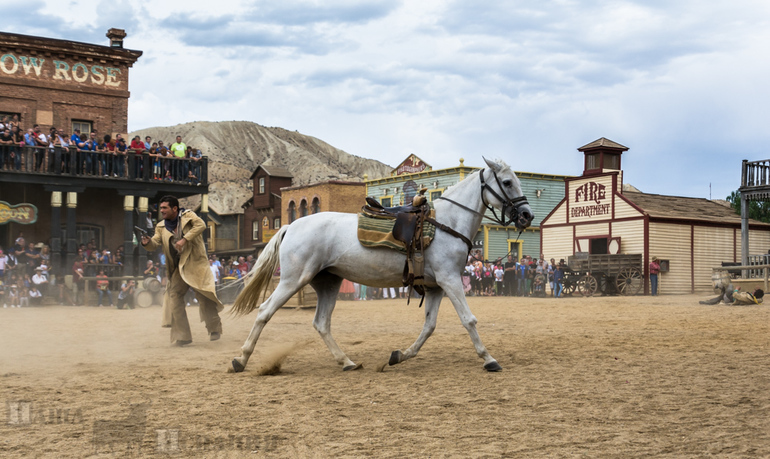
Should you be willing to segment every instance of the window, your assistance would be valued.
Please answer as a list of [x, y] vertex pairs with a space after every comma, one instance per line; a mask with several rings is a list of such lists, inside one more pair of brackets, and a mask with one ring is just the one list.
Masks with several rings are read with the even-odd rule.
[[265, 192], [265, 177], [260, 177], [259, 180], [258, 189], [258, 193], [260, 194], [264, 194]]
[[[78, 223], [76, 226], [76, 238], [77, 244], [86, 244], [93, 240], [95, 245], [99, 248], [101, 248], [103, 243], [103, 227], [89, 224]], [[62, 225], [62, 247], [66, 248], [67, 235], [66, 234], [66, 225]]]
[[303, 199], [300, 204], [300, 218], [308, 215], [308, 208], [307, 201]]
[[255, 219], [252, 223], [252, 240], [259, 240], [259, 221]]
[[[21, 116], [19, 113], [7, 112], [0, 112], [0, 121], [1, 121], [6, 117], [8, 117], [9, 121], [12, 123], [15, 115], [18, 123], [20, 119], [21, 121]], [[22, 131], [23, 134], [27, 131]], [[21, 130], [21, 125], [20, 127], [20, 132]]]
[[[520, 259], [520, 254], [522, 253], [522, 249], [523, 241], [516, 239], [513, 240], [509, 239], [507, 240], [508, 244], [509, 252], [515, 262]], [[506, 259], [504, 262], [508, 260]]]
[[600, 154], [598, 153], [593, 153], [591, 154], [587, 154], [586, 157], [586, 170], [600, 169]]
[[435, 191], [431, 191], [430, 194], [430, 201], [433, 201], [439, 198], [442, 194], [442, 190], [439, 190]]
[[86, 134], [84, 135], [89, 136], [92, 130], [92, 122], [90, 121], [76, 120], [72, 120], [72, 130], [73, 134], [76, 128], [80, 130], [81, 135]]
[[294, 202], [292, 200], [289, 205], [288, 211], [289, 223], [295, 222], [296, 218], [296, 206]]
[[605, 153], [603, 161], [603, 168], [605, 169], [620, 170], [620, 156], [615, 154], [611, 154]]
[[320, 201], [318, 197], [315, 197], [312, 202], [311, 211], [311, 213], [315, 214], [320, 212]]
[[269, 226], [269, 220], [267, 216], [266, 215], [263, 219], [262, 224], [263, 227], [268, 228]]
[[273, 221], [273, 229], [277, 230], [280, 229], [280, 217], [275, 217]]
[[386, 198], [381, 198], [381, 203], [383, 207], [391, 207], [392, 205], [392, 198], [390, 197]]
[[595, 238], [590, 240], [590, 250], [589, 248], [591, 254], [608, 254], [608, 242], [607, 238]]

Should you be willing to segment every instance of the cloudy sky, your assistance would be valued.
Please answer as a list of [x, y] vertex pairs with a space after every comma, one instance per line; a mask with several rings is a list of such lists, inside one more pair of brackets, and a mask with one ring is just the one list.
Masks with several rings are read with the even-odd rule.
[[72, 2], [28, 0], [23, 7], [4, 8], [3, 31], [105, 44], [108, 27], [127, 29], [126, 47], [145, 52], [130, 73], [129, 130], [197, 121], [246, 120], [310, 134], [350, 153], [395, 165], [413, 152], [436, 168], [455, 166], [462, 156], [467, 165], [482, 166], [482, 156], [505, 159], [515, 170], [576, 176], [582, 172], [582, 155], [575, 149], [603, 136], [631, 148], [623, 157], [624, 180], [646, 192], [685, 196], [723, 198], [740, 185], [741, 160], [770, 159], [769, 91], [770, 2], [759, 0], [708, 2], [687, 0], [605, 1], [449, 1], [345, 0], [219, 1], [77, 0]]

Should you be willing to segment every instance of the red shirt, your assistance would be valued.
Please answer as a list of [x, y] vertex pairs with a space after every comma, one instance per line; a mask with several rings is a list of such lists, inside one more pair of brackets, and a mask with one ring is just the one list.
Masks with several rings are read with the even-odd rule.
[[660, 271], [660, 266], [658, 262], [656, 261], [654, 261], [650, 263], [650, 269], [649, 267], [650, 274], [658, 274]]
[[144, 144], [144, 143], [138, 140], [133, 140], [130, 145], [130, 148], [136, 150], [144, 150], [145, 145]]

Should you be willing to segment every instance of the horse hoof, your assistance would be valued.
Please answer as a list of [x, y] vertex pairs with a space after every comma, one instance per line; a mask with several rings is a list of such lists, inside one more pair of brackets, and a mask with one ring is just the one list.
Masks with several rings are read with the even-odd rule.
[[484, 369], [488, 371], [489, 372], [497, 372], [502, 371], [502, 368], [497, 361], [493, 361], [484, 365]]
[[352, 371], [357, 370], [363, 368], [363, 365], [361, 364], [353, 364], [355, 365], [350, 365], [343, 367], [343, 371]]
[[397, 364], [401, 362], [402, 354], [400, 350], [395, 350], [397, 351], [393, 351], [390, 357], [388, 364], [391, 366]]
[[232, 367], [234, 372], [237, 373], [243, 372], [245, 368], [245, 366], [240, 363], [237, 359], [233, 359], [232, 362]]

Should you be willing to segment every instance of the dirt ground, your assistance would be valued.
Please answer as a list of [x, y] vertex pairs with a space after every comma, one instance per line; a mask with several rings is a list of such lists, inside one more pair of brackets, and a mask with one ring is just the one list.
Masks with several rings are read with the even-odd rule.
[[[225, 316], [223, 339], [209, 343], [195, 307], [189, 309], [195, 342], [187, 348], [170, 347], [167, 329], [160, 328], [160, 308], [127, 310], [87, 307], [0, 308], [0, 430], [0, 457], [378, 457], [770, 457], [770, 359], [768, 355], [770, 307], [698, 306], [699, 296], [547, 299], [469, 298], [483, 341], [505, 370], [487, 374], [449, 300], [443, 299], [437, 329], [416, 358], [378, 373], [393, 349], [407, 349], [421, 332], [423, 310], [402, 300], [338, 302], [331, 328], [344, 351], [364, 369], [342, 373], [312, 326], [313, 309], [282, 309], [267, 326], [244, 373], [227, 375], [226, 370], [247, 336], [256, 313], [237, 319]], [[259, 374], [279, 356], [286, 356], [278, 375]]]

